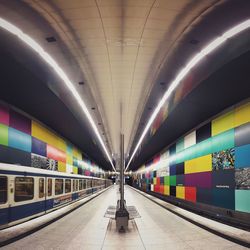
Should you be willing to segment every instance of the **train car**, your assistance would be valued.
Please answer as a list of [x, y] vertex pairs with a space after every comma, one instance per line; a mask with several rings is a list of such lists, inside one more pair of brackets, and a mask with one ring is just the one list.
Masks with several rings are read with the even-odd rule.
[[47, 213], [76, 201], [107, 187], [113, 184], [111, 181], [107, 179], [70, 174], [53, 171], [22, 166], [12, 165], [0, 163], [0, 229], [12, 226], [30, 219]]

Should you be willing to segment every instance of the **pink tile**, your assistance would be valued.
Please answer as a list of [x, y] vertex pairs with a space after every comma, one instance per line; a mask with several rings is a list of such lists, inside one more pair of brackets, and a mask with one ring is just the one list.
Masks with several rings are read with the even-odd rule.
[[9, 126], [9, 108], [5, 107], [4, 105], [0, 104], [0, 123], [4, 124], [8, 126]]

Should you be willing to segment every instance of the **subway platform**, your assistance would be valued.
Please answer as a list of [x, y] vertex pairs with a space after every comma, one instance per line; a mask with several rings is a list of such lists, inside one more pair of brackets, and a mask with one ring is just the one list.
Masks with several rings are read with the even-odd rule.
[[[113, 186], [90, 201], [67, 215], [43, 228], [23, 238], [5, 246], [1, 249], [40, 249], [123, 249], [172, 249], [186, 249], [210, 249], [216, 250], [229, 249], [235, 250], [248, 248], [212, 233], [192, 223], [169, 211], [161, 205], [156, 204], [156, 200], [150, 200], [129, 186], [125, 186], [125, 198], [128, 205], [132, 205], [136, 207], [141, 217], [129, 221], [129, 226], [126, 233], [119, 233], [116, 229], [115, 221], [104, 217], [105, 212], [108, 206], [116, 204], [119, 195], [117, 186]], [[225, 230], [229, 229], [225, 224]], [[247, 231], [245, 237], [249, 236]], [[224, 227], [222, 223], [221, 228]]]

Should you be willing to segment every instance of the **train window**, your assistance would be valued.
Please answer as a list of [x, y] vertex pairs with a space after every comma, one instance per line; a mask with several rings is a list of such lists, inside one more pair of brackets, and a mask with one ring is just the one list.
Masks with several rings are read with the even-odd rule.
[[76, 183], [74, 179], [73, 182], [73, 192], [76, 191]]
[[50, 177], [48, 180], [48, 196], [51, 196], [52, 194], [52, 180]]
[[83, 180], [83, 189], [86, 189], [86, 180]]
[[7, 199], [7, 177], [5, 176], [0, 176], [0, 204], [2, 204], [6, 203]]
[[79, 190], [82, 190], [83, 188], [83, 180], [79, 180]]
[[71, 192], [71, 179], [66, 179], [65, 182], [65, 193], [67, 193]]
[[78, 180], [76, 180], [76, 191], [78, 191], [78, 185], [79, 187], [78, 183]]
[[34, 196], [34, 179], [30, 177], [16, 177], [15, 180], [15, 201], [17, 202], [29, 200], [32, 200]]
[[63, 179], [55, 179], [55, 195], [59, 195], [63, 193]]
[[39, 198], [43, 198], [44, 196], [44, 179], [43, 178], [39, 178]]

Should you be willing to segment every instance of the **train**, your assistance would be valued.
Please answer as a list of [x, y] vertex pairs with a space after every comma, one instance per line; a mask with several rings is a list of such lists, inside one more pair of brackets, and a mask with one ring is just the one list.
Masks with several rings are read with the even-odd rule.
[[64, 173], [60, 172], [42, 169], [23, 166], [6, 164], [0, 163], [0, 230], [20, 223], [45, 214], [82, 199], [98, 191], [106, 188], [112, 185], [112, 181], [108, 179]]

